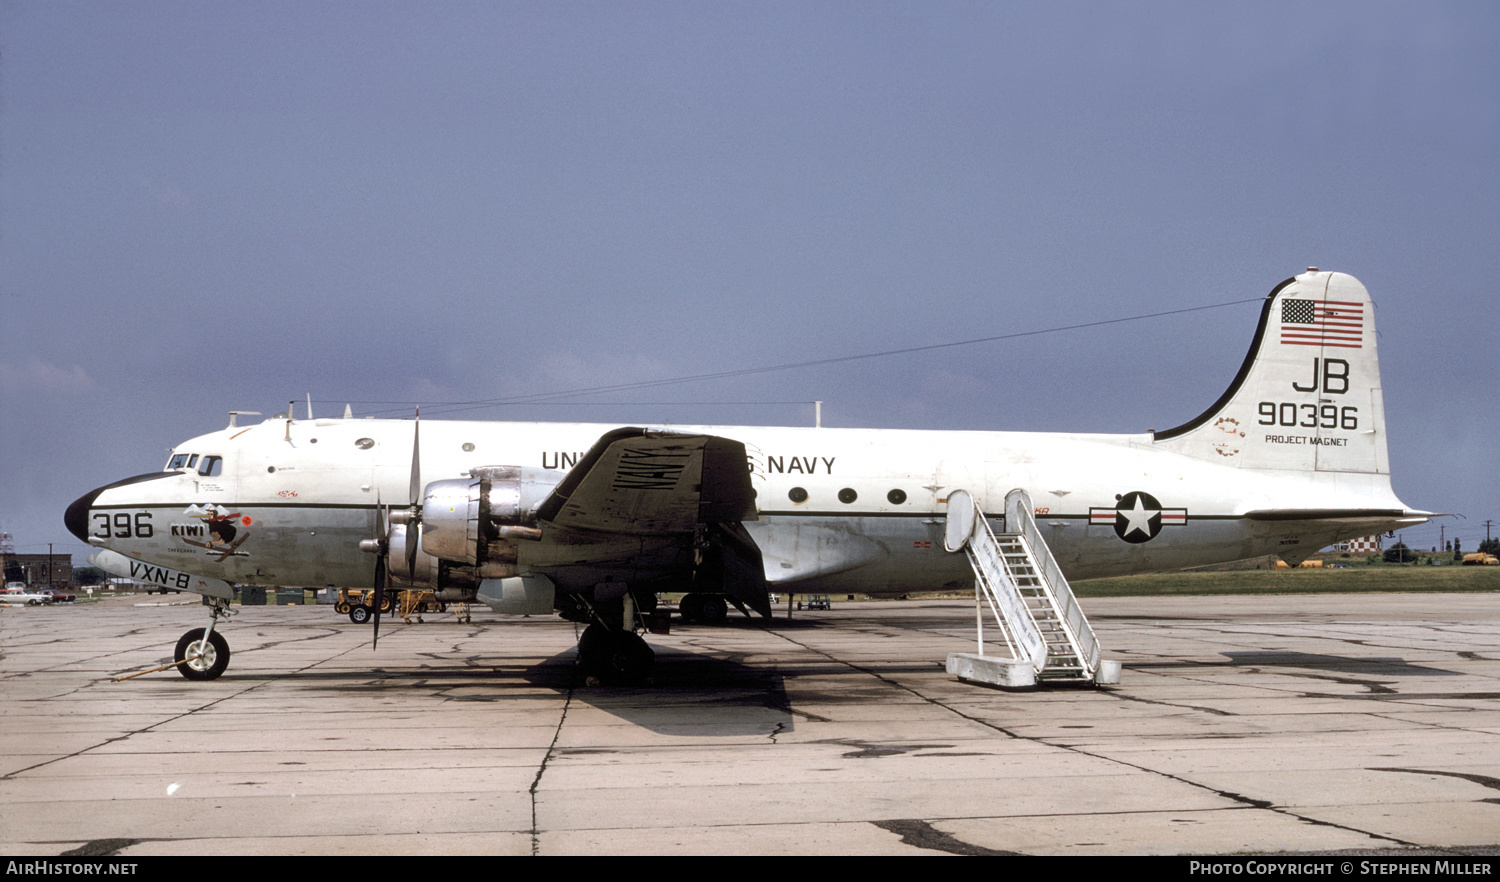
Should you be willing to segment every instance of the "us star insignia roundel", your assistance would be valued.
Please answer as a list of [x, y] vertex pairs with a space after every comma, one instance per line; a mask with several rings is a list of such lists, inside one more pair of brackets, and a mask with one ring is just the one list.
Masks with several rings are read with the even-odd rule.
[[1090, 525], [1112, 525], [1118, 538], [1133, 544], [1144, 543], [1156, 537], [1164, 526], [1183, 526], [1186, 522], [1188, 511], [1184, 508], [1167, 508], [1162, 506], [1156, 498], [1142, 491], [1133, 491], [1118, 497], [1118, 504], [1114, 508], [1090, 507]]

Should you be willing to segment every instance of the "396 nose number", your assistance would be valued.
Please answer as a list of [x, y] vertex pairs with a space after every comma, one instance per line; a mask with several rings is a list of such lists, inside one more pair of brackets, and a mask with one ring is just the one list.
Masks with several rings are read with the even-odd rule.
[[104, 539], [113, 538], [151, 538], [154, 534], [150, 512], [139, 512], [135, 513], [119, 512], [112, 514], [105, 512], [94, 512], [91, 517], [96, 521], [97, 532], [91, 533], [93, 537]]

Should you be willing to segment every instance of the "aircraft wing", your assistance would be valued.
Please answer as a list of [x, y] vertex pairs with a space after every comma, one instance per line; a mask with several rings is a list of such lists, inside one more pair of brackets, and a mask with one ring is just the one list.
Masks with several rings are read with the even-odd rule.
[[537, 562], [667, 570], [690, 559], [695, 535], [703, 539], [702, 561], [695, 568], [695, 581], [724, 591], [735, 603], [769, 617], [771, 612], [761, 552], [742, 524], [759, 519], [744, 443], [717, 436], [682, 434], [633, 427], [617, 429], [603, 435], [541, 504], [537, 519], [547, 527], [541, 549], [532, 552]]
[[716, 436], [679, 434], [636, 428], [619, 428], [603, 435], [540, 506], [537, 518], [561, 527], [631, 534], [691, 533], [700, 523], [724, 523], [756, 520], [758, 516], [743, 443]]

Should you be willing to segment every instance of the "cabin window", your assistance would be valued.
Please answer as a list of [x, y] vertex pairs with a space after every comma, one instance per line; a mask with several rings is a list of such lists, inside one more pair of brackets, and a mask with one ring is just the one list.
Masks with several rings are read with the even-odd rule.
[[208, 455], [203, 457], [198, 469], [198, 475], [206, 477], [218, 477], [222, 472], [222, 457], [212, 455]]

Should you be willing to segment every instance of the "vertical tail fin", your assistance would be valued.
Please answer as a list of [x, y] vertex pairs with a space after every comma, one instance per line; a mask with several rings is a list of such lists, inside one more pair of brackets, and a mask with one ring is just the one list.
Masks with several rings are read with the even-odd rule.
[[1153, 435], [1154, 445], [1189, 456], [1244, 468], [1388, 474], [1383, 405], [1378, 367], [1372, 302], [1364, 286], [1350, 275], [1310, 270], [1278, 285], [1266, 298], [1252, 345], [1234, 382], [1212, 407], [1192, 421]]

